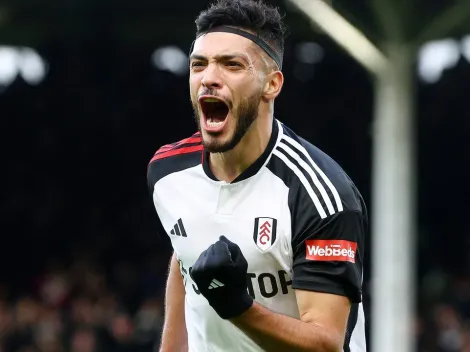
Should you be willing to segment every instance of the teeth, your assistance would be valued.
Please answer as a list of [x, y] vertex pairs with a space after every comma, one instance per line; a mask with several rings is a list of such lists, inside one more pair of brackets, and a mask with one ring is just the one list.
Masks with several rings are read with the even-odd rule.
[[212, 119], [208, 119], [207, 121], [207, 125], [211, 127], [217, 127], [223, 124], [224, 122], [222, 121], [216, 122], [214, 121], [213, 123]]
[[213, 98], [207, 98], [203, 99], [204, 102], [209, 103], [216, 103], [221, 102], [220, 100]]

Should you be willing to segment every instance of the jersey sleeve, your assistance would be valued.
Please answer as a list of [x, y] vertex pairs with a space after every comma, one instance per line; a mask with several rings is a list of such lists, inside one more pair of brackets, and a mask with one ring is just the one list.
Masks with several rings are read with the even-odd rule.
[[[154, 193], [155, 185], [158, 180], [160, 176], [161, 171], [158, 164], [152, 160], [149, 164], [147, 168], [147, 186], [149, 194], [149, 198], [155, 209], [154, 197]], [[155, 225], [156, 232], [160, 239], [167, 239], [168, 237], [163, 225], [158, 214], [157, 210], [155, 220], [156, 224]]]
[[343, 209], [323, 217], [319, 216], [317, 209], [308, 194], [300, 187], [295, 194], [291, 195], [294, 204], [292, 234], [293, 268], [293, 288], [335, 294], [348, 297], [353, 304], [362, 301], [362, 281], [364, 240], [367, 224], [367, 216], [365, 206], [360, 196], [353, 187], [348, 185], [340, 190], [339, 195], [342, 201]]
[[165, 230], [159, 215], [165, 210], [165, 206], [158, 198], [157, 185], [160, 180], [171, 174], [188, 168], [193, 167], [201, 162], [202, 146], [202, 140], [199, 133], [194, 134], [194, 135], [179, 142], [162, 146], [154, 155], [147, 166], [147, 186], [150, 197], [157, 214], [157, 231], [160, 236], [164, 238], [169, 239], [167, 232]]

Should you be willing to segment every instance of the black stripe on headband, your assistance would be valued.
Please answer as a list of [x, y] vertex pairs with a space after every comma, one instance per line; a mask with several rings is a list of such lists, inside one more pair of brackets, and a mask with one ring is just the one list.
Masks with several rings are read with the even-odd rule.
[[[201, 35], [209, 33], [218, 32], [223, 32], [235, 34], [242, 36], [252, 41], [262, 48], [275, 62], [280, 70], [282, 67], [282, 61], [273, 49], [264, 41], [260, 38], [246, 31], [236, 28], [228, 26], [218, 26], [210, 29], [201, 34]], [[191, 49], [191, 53], [193, 49], [194, 41]]]

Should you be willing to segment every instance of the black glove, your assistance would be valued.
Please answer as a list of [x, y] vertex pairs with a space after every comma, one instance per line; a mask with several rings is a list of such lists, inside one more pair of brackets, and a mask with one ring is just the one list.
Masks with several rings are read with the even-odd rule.
[[253, 302], [252, 297], [248, 294], [247, 285], [247, 274], [248, 264], [238, 245], [237, 245], [221, 235], [220, 239], [201, 254], [193, 266], [190, 275], [200, 291], [221, 318], [226, 319], [232, 318], [240, 315], [252, 306]]

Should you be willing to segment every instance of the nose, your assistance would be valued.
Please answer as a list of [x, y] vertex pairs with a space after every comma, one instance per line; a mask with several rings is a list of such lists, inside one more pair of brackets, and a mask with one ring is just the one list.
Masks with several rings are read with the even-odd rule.
[[209, 64], [205, 70], [204, 71], [204, 75], [201, 81], [201, 83], [204, 87], [209, 88], [221, 88], [222, 86], [222, 80], [217, 65], [213, 64]]

